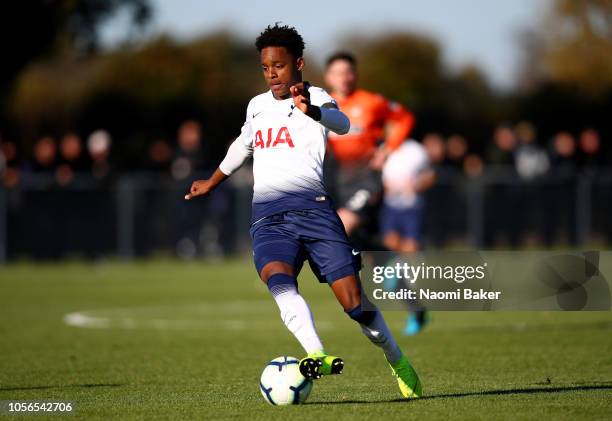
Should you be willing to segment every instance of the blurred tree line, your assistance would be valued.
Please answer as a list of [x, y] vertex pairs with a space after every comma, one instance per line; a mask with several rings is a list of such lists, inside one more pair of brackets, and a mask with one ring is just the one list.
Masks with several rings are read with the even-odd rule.
[[[4, 58], [0, 78], [0, 127], [2, 138], [15, 140], [27, 151], [37, 137], [74, 131], [85, 134], [102, 127], [113, 135], [115, 154], [133, 169], [151, 141], [159, 138], [172, 139], [180, 122], [193, 118], [202, 122], [208, 158], [215, 162], [225, 149], [229, 140], [239, 132], [248, 98], [266, 89], [259, 71], [257, 53], [252, 43], [238, 39], [228, 32], [180, 42], [166, 35], [142, 42], [127, 41], [112, 51], [101, 51], [99, 43], [100, 26], [118, 13], [128, 13], [136, 33], [147, 25], [153, 12], [147, 0], [26, 0], [18, 2], [3, 2], [0, 10]], [[493, 89], [482, 72], [474, 65], [451, 74], [442, 63], [442, 47], [435, 40], [420, 34], [406, 32], [392, 33], [373, 38], [353, 37], [349, 40], [360, 61], [361, 85], [402, 103], [415, 112], [418, 118], [417, 137], [429, 132], [460, 133], [469, 139], [471, 150], [480, 151], [484, 149], [495, 126], [504, 121], [530, 120], [538, 127], [543, 139], [559, 129], [579, 130], [587, 126], [598, 127], [604, 139], [611, 136], [609, 120], [612, 108], [612, 0], [554, 0], [537, 28], [522, 37], [524, 60], [518, 86], [512, 93], [501, 93]], [[320, 70], [310, 58], [307, 77], [320, 84]]]
[[116, 14], [126, 10], [130, 13], [130, 20], [136, 29], [142, 27], [149, 21], [152, 11], [147, 0], [23, 0], [16, 2], [0, 2], [0, 42], [2, 46], [3, 58], [0, 68], [0, 105], [1, 117], [5, 118], [12, 88], [16, 77], [32, 62], [69, 54], [74, 54], [82, 56], [95, 54], [99, 49], [99, 30], [102, 25]]

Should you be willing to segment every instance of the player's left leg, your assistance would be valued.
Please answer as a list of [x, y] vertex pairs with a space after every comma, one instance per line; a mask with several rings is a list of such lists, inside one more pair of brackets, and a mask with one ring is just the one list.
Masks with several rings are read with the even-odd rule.
[[316, 329], [313, 316], [307, 303], [299, 292], [295, 272], [295, 268], [287, 263], [280, 261], [271, 261], [265, 265], [260, 272], [260, 276], [262, 280], [267, 286], [279, 309], [282, 321], [302, 346], [307, 353], [324, 353], [323, 345], [320, 339]]
[[399, 347], [388, 327], [379, 309], [368, 310], [362, 309], [361, 291], [359, 281], [356, 275], [349, 275], [335, 281], [331, 285], [333, 292], [347, 314], [361, 326], [362, 331], [371, 342], [382, 349], [388, 362], [397, 378], [400, 391], [404, 397], [409, 398], [420, 397], [422, 393], [421, 383], [417, 374]]
[[364, 334], [376, 345], [382, 348], [389, 363], [396, 363], [400, 358], [402, 353], [397, 343], [393, 337], [386, 324], [382, 315], [379, 310], [362, 310], [361, 295], [358, 278], [354, 275], [350, 275], [334, 281], [330, 286], [340, 304], [349, 317], [360, 324]]

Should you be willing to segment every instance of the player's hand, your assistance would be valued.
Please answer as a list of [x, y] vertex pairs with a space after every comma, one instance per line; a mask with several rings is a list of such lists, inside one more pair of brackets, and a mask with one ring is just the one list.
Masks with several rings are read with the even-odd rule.
[[307, 82], [300, 82], [290, 87], [290, 92], [292, 96], [295, 107], [297, 108], [305, 114], [308, 114], [308, 110], [310, 105], [310, 95], [308, 91], [310, 84]]
[[185, 195], [185, 200], [190, 200], [195, 197], [205, 195], [212, 191], [212, 183], [208, 180], [197, 180], [192, 183], [189, 193]]

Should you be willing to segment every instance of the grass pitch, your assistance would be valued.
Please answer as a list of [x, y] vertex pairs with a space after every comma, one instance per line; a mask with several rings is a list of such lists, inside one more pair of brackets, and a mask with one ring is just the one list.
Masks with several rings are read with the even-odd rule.
[[300, 288], [312, 307], [326, 349], [346, 360], [345, 374], [318, 380], [306, 405], [291, 407], [272, 407], [265, 403], [258, 389], [258, 376], [268, 360], [284, 354], [300, 357], [303, 351], [279, 319], [277, 308], [248, 260], [213, 263], [182, 263], [171, 261], [149, 261], [132, 264], [114, 263], [83, 264], [13, 265], [0, 268], [0, 400], [66, 400], [75, 402], [77, 418], [106, 419], [113, 417], [132, 419], [221, 419], [225, 418], [274, 419], [404, 419], [609, 419], [612, 415], [612, 313], [434, 313], [429, 327], [416, 338], [400, 337], [404, 313], [386, 312], [387, 320], [423, 380], [425, 398], [403, 402], [380, 350], [371, 345], [352, 321], [345, 316], [326, 285], [319, 285], [306, 270], [301, 277]]

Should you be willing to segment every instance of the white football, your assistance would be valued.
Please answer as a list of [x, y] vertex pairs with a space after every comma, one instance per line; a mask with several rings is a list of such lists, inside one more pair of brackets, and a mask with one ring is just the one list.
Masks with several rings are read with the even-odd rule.
[[312, 389], [312, 381], [304, 377], [299, 370], [299, 359], [289, 356], [281, 356], [270, 361], [263, 370], [260, 380], [260, 390], [265, 400], [272, 405], [281, 405], [300, 404], [305, 402], [309, 395]]

